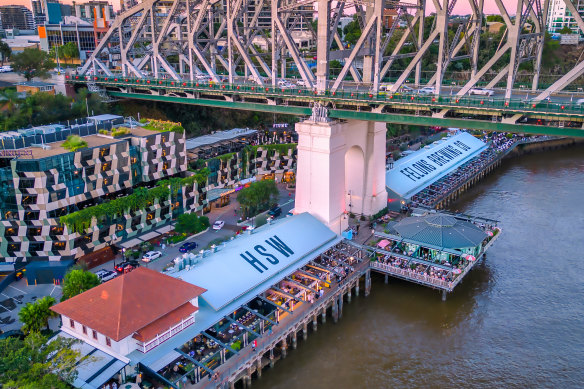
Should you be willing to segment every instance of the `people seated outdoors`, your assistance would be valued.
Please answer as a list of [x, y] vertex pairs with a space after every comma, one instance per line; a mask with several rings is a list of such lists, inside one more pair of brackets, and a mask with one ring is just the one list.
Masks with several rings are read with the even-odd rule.
[[451, 282], [458, 276], [450, 270], [441, 269], [434, 266], [428, 265], [389, 255], [378, 256], [378, 262], [406, 272], [413, 276], [418, 275], [425, 276], [430, 283], [433, 280], [440, 281]]

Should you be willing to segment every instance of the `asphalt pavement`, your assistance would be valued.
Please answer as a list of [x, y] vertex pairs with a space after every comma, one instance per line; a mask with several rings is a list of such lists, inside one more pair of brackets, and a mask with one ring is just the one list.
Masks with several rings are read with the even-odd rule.
[[[242, 227], [237, 225], [239, 218], [239, 205], [236, 199], [238, 194], [230, 194], [230, 204], [220, 208], [213, 207], [210, 213], [205, 214], [209, 219], [211, 226], [216, 220], [221, 220], [225, 222], [224, 227], [220, 230], [214, 230], [211, 228], [207, 231], [189, 239], [186, 241], [198, 243], [198, 247], [191, 252], [198, 253], [200, 249], [205, 249], [215, 241], [219, 239], [225, 240], [235, 235]], [[162, 271], [173, 259], [182, 255], [178, 248], [185, 242], [181, 242], [172, 247], [168, 246], [163, 249], [159, 247], [154, 248], [154, 251], [162, 251], [162, 256], [148, 263], [143, 262], [139, 259], [140, 265], [158, 271]], [[284, 184], [278, 184], [280, 191], [278, 202], [282, 209], [282, 213], [278, 218], [286, 217], [287, 212], [294, 208], [294, 192], [286, 190]], [[122, 256], [118, 255], [115, 260], [110, 261], [91, 269], [92, 273], [101, 269], [114, 270], [114, 264], [122, 261]]]

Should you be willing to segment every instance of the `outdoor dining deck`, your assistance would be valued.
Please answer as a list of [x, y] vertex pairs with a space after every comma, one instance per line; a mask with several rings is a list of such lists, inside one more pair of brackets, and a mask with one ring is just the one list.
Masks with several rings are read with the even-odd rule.
[[345, 244], [338, 244], [335, 247], [318, 256], [289, 276], [284, 278], [255, 298], [206, 330], [176, 349], [179, 355], [174, 361], [155, 373], [154, 381], [158, 378], [159, 385], [181, 387], [192, 385], [198, 386], [202, 379], [208, 377], [210, 381], [216, 373], [217, 369], [229, 362], [236, 356], [241, 356], [241, 350], [248, 349], [253, 342], [265, 341], [267, 335], [282, 329], [281, 324], [297, 319], [297, 313], [310, 311], [331, 290], [340, 284], [356, 271], [357, 265], [362, 272], [362, 267], [369, 264], [358, 248]]

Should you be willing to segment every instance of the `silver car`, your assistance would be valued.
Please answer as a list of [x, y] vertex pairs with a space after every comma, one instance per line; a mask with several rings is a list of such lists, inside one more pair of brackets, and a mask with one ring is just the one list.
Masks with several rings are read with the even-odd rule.
[[489, 97], [494, 95], [494, 91], [489, 89], [476, 87], [471, 89], [470, 88], [469, 95], [476, 95], [489, 96]]

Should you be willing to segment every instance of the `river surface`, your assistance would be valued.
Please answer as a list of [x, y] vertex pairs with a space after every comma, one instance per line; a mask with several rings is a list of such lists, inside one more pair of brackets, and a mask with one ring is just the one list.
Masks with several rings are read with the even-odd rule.
[[299, 338], [298, 349], [290, 351], [287, 358], [277, 363], [274, 369], [264, 370], [263, 377], [251, 386], [256, 389], [363, 388], [584, 388], [584, 147], [573, 148], [529, 155], [505, 161], [500, 168], [453, 205], [455, 209], [471, 214], [500, 220], [503, 233], [486, 256], [443, 303], [438, 291], [393, 279], [386, 286], [381, 276], [374, 277], [371, 296], [357, 298], [343, 307], [343, 317], [334, 325], [331, 318], [304, 342]]

